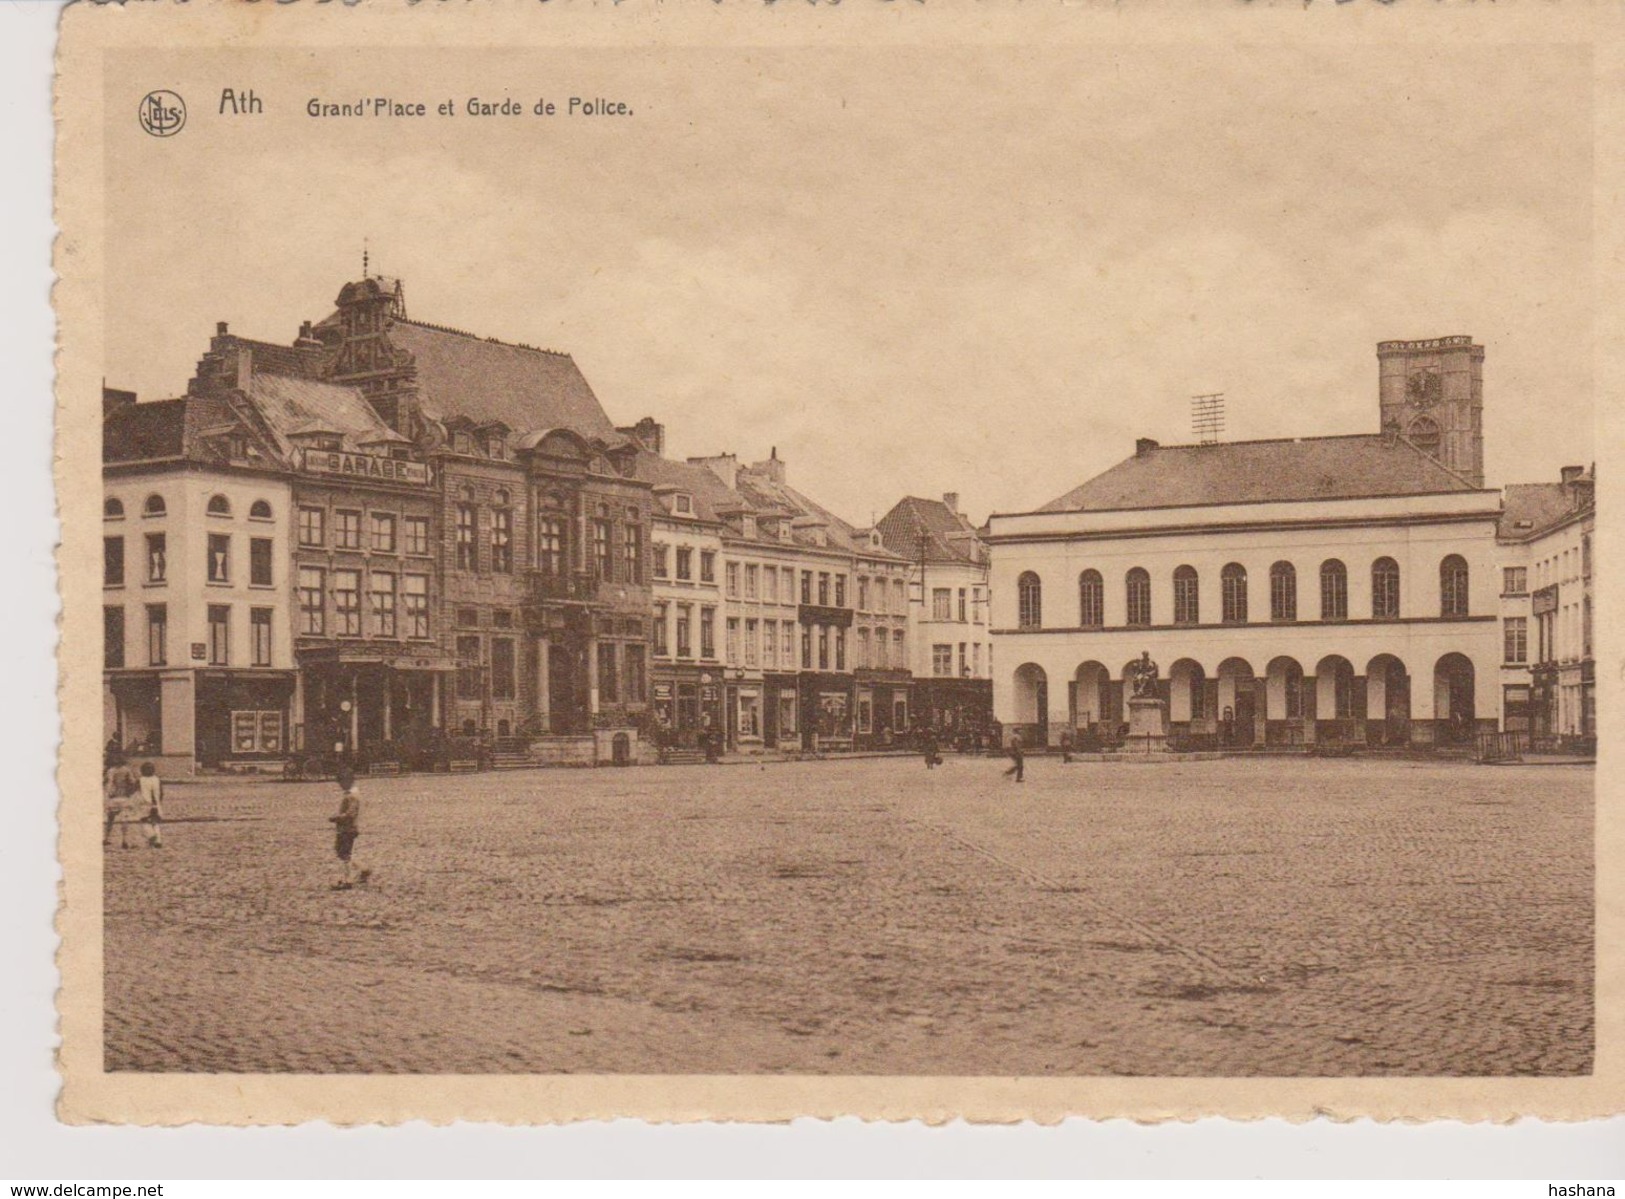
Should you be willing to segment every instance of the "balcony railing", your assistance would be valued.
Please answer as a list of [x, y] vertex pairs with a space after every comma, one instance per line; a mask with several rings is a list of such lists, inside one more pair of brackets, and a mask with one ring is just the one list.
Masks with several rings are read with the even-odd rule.
[[591, 603], [597, 601], [599, 580], [589, 574], [573, 572], [564, 574], [556, 574], [538, 571], [527, 571], [526, 575], [527, 595], [530, 603], [560, 602]]

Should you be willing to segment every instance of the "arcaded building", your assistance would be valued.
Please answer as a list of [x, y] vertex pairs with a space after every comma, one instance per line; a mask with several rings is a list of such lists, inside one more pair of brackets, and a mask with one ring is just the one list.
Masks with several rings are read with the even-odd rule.
[[1501, 579], [1497, 549], [1502, 493], [1483, 488], [1482, 347], [1460, 336], [1379, 344], [1378, 432], [1347, 436], [1168, 446], [1141, 438], [1132, 456], [1034, 512], [995, 515], [990, 521], [995, 716], [1028, 743], [1055, 743], [1068, 727], [1084, 741], [1115, 742], [1124, 732], [1128, 666], [1147, 652], [1158, 665], [1174, 743], [1197, 747], [1467, 743], [1479, 728], [1498, 728], [1502, 712]]

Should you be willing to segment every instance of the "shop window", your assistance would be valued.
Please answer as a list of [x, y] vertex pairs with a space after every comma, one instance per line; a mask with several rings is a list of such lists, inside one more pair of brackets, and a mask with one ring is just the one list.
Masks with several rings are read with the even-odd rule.
[[233, 753], [241, 755], [264, 754], [277, 754], [283, 751], [284, 740], [283, 713], [275, 710], [233, 710], [230, 715], [231, 721]]

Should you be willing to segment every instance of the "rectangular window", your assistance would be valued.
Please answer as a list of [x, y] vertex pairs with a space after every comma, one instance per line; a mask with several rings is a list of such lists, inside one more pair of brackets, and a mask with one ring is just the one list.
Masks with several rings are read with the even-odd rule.
[[337, 510], [334, 514], [334, 540], [335, 548], [343, 550], [359, 550], [362, 545], [362, 515], [359, 511]]
[[957, 596], [958, 605], [957, 618], [960, 623], [967, 623], [967, 592], [965, 588], [959, 588]]
[[1272, 569], [1270, 577], [1271, 591], [1271, 619], [1275, 621], [1293, 621], [1297, 620], [1296, 609], [1296, 575], [1294, 569]]
[[430, 636], [428, 601], [428, 575], [410, 575], [403, 576], [402, 587], [404, 604], [405, 634], [408, 638], [425, 639]]
[[653, 643], [653, 652], [658, 656], [666, 656], [669, 652], [667, 606], [663, 604], [656, 604], [654, 610]]
[[642, 557], [643, 529], [639, 525], [628, 523], [624, 528], [623, 544], [624, 580], [630, 583], [639, 584], [643, 583]]
[[272, 624], [273, 610], [266, 608], [252, 608], [251, 616], [252, 665], [268, 667], [272, 664], [273, 647], [272, 636]]
[[1346, 620], [1348, 616], [1347, 572], [1339, 563], [1333, 564], [1329, 563], [1321, 568], [1321, 620]]
[[477, 570], [476, 529], [476, 516], [474, 506], [469, 504], [459, 504], [456, 509], [456, 569], [466, 571]]
[[335, 608], [335, 634], [339, 636], [361, 636], [361, 620], [360, 571], [346, 569], [333, 571], [333, 584]]
[[829, 626], [819, 624], [817, 637], [818, 643], [818, 670], [828, 670], [830, 665], [829, 642]]
[[396, 549], [396, 518], [393, 514], [374, 512], [371, 516], [371, 528], [370, 533], [371, 549], [376, 552], [394, 553]]
[[393, 573], [373, 572], [370, 577], [371, 592], [372, 626], [373, 635], [386, 638], [393, 638], [397, 636], [396, 578]]
[[104, 669], [122, 669], [125, 665], [125, 614], [122, 606], [105, 606], [104, 611]]
[[730, 617], [726, 623], [726, 656], [729, 664], [738, 664], [740, 652], [739, 643], [739, 619]]
[[688, 547], [679, 547], [676, 551], [676, 578], [681, 581], [692, 581], [692, 562], [693, 550]]
[[837, 626], [834, 631], [835, 653], [835, 659], [834, 668], [838, 671], [844, 671], [846, 667], [846, 650], [847, 642], [845, 626]]
[[716, 556], [714, 551], [702, 550], [700, 554], [700, 582], [715, 583], [715, 560]]
[[483, 697], [482, 658], [480, 638], [476, 635], [465, 635], [456, 637], [456, 654], [458, 661], [456, 681], [456, 694], [459, 699], [478, 700]]
[[250, 586], [268, 587], [273, 585], [273, 539], [256, 537], [250, 539]]
[[972, 588], [972, 598], [974, 622], [980, 624], [985, 622], [985, 608], [983, 590], [980, 586]]
[[325, 512], [322, 508], [308, 507], [300, 507], [298, 517], [298, 537], [300, 546], [319, 547], [325, 545]]
[[759, 663], [759, 622], [755, 619], [746, 619], [744, 623], [744, 666], [749, 667], [756, 667]]
[[734, 562], [728, 562], [725, 567], [726, 593], [729, 597], [739, 597], [739, 564]]
[[512, 700], [516, 694], [516, 657], [514, 639], [505, 637], [493, 637], [490, 644], [491, 664], [491, 695], [493, 700]]
[[429, 521], [427, 517], [415, 516], [408, 516], [403, 519], [404, 553], [411, 555], [425, 556], [429, 554]]
[[491, 569], [497, 573], [511, 573], [513, 568], [512, 543], [512, 509], [499, 507], [492, 510], [491, 536]]
[[1527, 567], [1508, 567], [1503, 569], [1503, 593], [1509, 595], [1521, 595], [1527, 593]]
[[830, 576], [828, 572], [818, 572], [818, 605], [823, 606], [828, 606], [830, 601]]
[[958, 673], [962, 676], [968, 676], [967, 643], [959, 643], [958, 648]]
[[124, 582], [124, 540], [122, 536], [104, 538], [104, 586], [122, 586]]
[[716, 655], [715, 636], [715, 609], [710, 607], [702, 607], [700, 611], [700, 631], [701, 657], [707, 659], [714, 659]]
[[1173, 576], [1174, 600], [1174, 621], [1178, 624], [1195, 624], [1199, 622], [1199, 580], [1194, 570], [1179, 568]]
[[658, 579], [664, 579], [669, 577], [668, 547], [663, 543], [655, 543], [652, 550], [653, 558], [653, 576]]
[[835, 574], [834, 585], [834, 604], [838, 607], [846, 607], [846, 574]]
[[861, 611], [867, 611], [869, 606], [869, 579], [864, 576], [859, 576], [857, 580], [857, 608]]
[[167, 665], [167, 604], [151, 604], [146, 606], [149, 655], [149, 665], [156, 666]]
[[800, 603], [805, 604], [812, 604], [812, 571], [803, 570], [800, 574]]
[[869, 669], [872, 664], [870, 644], [871, 631], [865, 628], [857, 630], [857, 653], [855, 665], [859, 669]]
[[1509, 617], [1504, 619], [1504, 662], [1511, 664], [1519, 664], [1526, 663], [1528, 659], [1527, 617]]
[[676, 616], [676, 653], [679, 658], [692, 657], [691, 624], [691, 617], [692, 609], [687, 605], [678, 605]]
[[981, 661], [981, 647], [980, 643], [972, 643], [972, 669], [974, 677], [981, 677], [982, 670]]
[[298, 597], [300, 616], [299, 630], [302, 635], [325, 635], [325, 578], [323, 569], [314, 567], [300, 567], [298, 574]]
[[606, 519], [598, 519], [593, 522], [592, 530], [594, 557], [594, 565], [597, 579], [608, 582], [612, 577], [611, 538], [611, 522]]
[[874, 663], [875, 669], [889, 669], [889, 643], [886, 630], [882, 629], [875, 629], [875, 656]]
[[901, 579], [893, 579], [892, 584], [892, 611], [898, 615], [906, 614], [908, 610], [907, 603], [905, 582]]
[[555, 577], [563, 576], [565, 567], [564, 525], [561, 518], [554, 516], [543, 516], [537, 520], [537, 567], [543, 574]]
[[760, 594], [759, 585], [759, 567], [755, 564], [748, 564], [745, 568], [745, 598], [749, 600], [758, 599]]
[[938, 621], [947, 621], [951, 619], [951, 588], [935, 588], [932, 592], [932, 619]]
[[208, 633], [208, 661], [210, 665], [224, 666], [229, 664], [229, 633], [230, 607], [226, 605], [207, 605]]
[[939, 677], [951, 676], [952, 672], [952, 644], [932, 644], [932, 674]]
[[647, 694], [647, 675], [645, 659], [645, 647], [640, 644], [628, 644], [624, 645], [625, 673], [625, 702], [636, 704], [646, 702]]
[[167, 576], [167, 542], [165, 533], [152, 533], [146, 535], [147, 558], [147, 582], [152, 583], [164, 583]]
[[231, 539], [229, 534], [209, 534], [207, 542], [207, 581], [211, 583], [228, 583], [230, 579], [230, 543]]
[[801, 669], [812, 669], [812, 638], [811, 627], [804, 625], [801, 629]]
[[900, 630], [893, 630], [892, 640], [893, 660], [896, 669], [905, 669], [907, 665], [905, 649], [905, 633]]

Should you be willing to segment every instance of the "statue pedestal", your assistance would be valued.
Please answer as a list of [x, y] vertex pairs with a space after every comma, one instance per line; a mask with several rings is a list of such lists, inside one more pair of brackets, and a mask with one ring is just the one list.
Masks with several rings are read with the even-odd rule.
[[1131, 697], [1127, 703], [1129, 715], [1128, 743], [1125, 747], [1126, 752], [1156, 753], [1166, 751], [1169, 726], [1166, 701], [1150, 696]]

